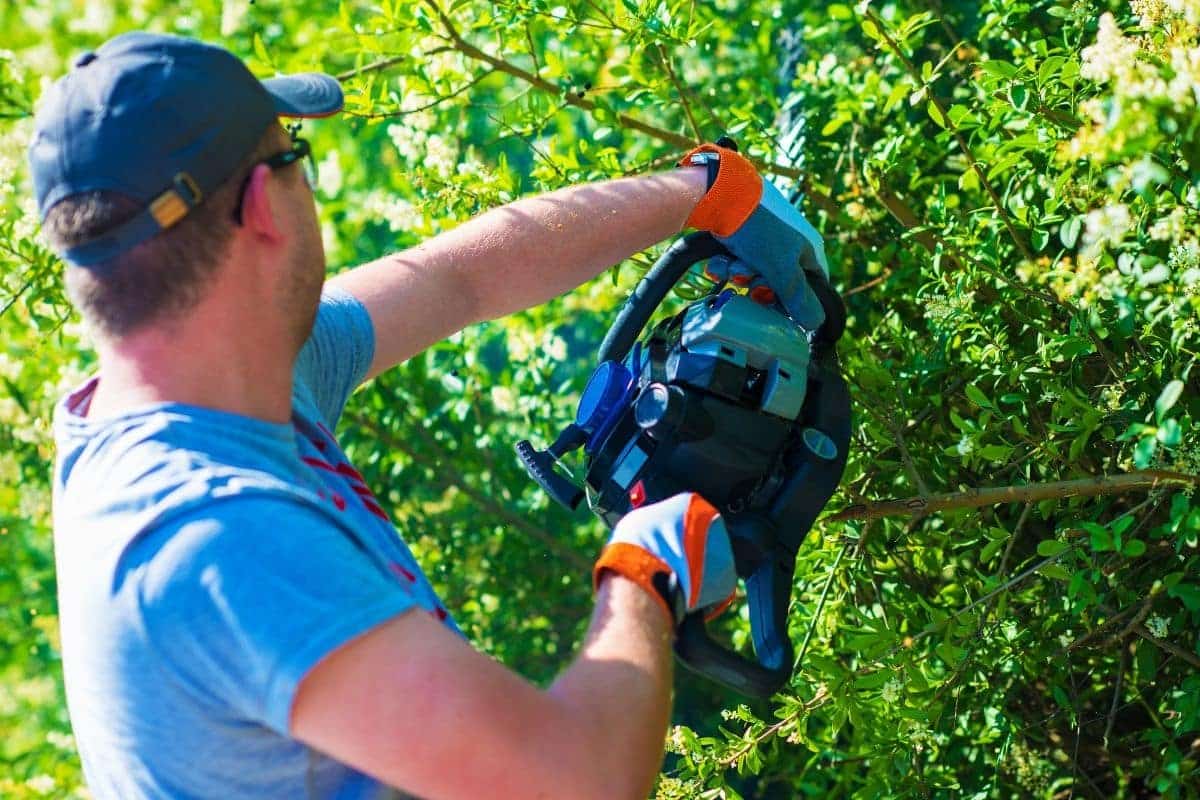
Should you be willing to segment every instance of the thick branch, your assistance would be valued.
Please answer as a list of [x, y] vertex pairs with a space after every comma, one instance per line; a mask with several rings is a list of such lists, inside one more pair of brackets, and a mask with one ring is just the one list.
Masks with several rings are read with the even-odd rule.
[[1200, 485], [1200, 476], [1157, 470], [1146, 470], [1137, 472], [1075, 480], [1011, 486], [975, 488], [964, 492], [938, 494], [926, 498], [916, 497], [853, 505], [823, 519], [827, 522], [876, 519], [885, 517], [923, 515], [943, 511], [975, 508], [1012, 502], [1037, 502], [1047, 499], [1103, 496], [1175, 486]]

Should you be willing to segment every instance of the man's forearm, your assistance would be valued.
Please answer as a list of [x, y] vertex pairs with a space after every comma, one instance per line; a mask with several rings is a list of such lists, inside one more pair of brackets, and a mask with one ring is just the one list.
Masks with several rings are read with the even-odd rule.
[[461, 271], [475, 295], [476, 310], [481, 319], [491, 319], [538, 304], [578, 286], [606, 268], [678, 232], [705, 192], [707, 177], [704, 169], [690, 168], [664, 173], [576, 186], [525, 199], [491, 211], [414, 251], [414, 255], [446, 261]]
[[573, 715], [588, 722], [594, 743], [597, 774], [608, 778], [602, 796], [610, 798], [646, 798], [661, 766], [665, 731], [669, 720], [672, 679], [671, 631], [660, 604], [640, 587], [622, 577], [610, 574], [604, 578], [597, 596], [596, 610], [587, 638], [578, 657], [549, 690], [550, 694], [574, 710]]
[[466, 326], [536, 305], [574, 288], [627, 257], [678, 232], [707, 189], [707, 174], [703, 168], [682, 168], [670, 172], [575, 186], [521, 200], [488, 212], [418, 246], [337, 275], [331, 282], [350, 292], [366, 305], [376, 332], [376, 352], [368, 376], [373, 376]]

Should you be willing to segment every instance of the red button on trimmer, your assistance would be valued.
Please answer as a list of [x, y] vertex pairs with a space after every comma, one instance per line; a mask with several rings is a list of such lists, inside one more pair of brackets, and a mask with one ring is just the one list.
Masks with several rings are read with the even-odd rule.
[[632, 507], [637, 508], [644, 504], [646, 497], [644, 483], [639, 481], [630, 488], [628, 495]]

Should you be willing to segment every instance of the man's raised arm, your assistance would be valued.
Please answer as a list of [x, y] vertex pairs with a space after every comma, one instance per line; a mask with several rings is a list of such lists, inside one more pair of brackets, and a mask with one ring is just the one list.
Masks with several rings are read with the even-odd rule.
[[544, 302], [587, 281], [606, 268], [680, 231], [706, 190], [708, 176], [704, 168], [685, 168], [670, 172], [575, 186], [520, 200], [485, 213], [411, 249], [385, 257], [336, 276], [329, 282], [348, 291], [365, 304], [375, 329], [376, 347], [368, 377], [374, 376], [470, 324], [492, 319]]

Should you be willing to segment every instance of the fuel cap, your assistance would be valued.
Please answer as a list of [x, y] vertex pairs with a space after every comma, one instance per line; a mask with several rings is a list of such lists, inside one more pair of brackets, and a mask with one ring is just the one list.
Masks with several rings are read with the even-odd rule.
[[596, 368], [583, 391], [577, 410], [576, 424], [592, 433], [603, 427], [619, 409], [626, 397], [633, 380], [632, 372], [621, 363], [614, 361], [604, 361]]

